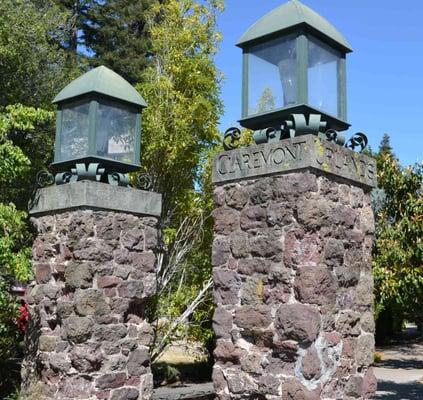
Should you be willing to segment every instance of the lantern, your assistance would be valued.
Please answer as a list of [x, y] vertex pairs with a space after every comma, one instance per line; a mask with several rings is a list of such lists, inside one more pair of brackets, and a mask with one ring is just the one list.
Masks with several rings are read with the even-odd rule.
[[147, 105], [141, 95], [123, 78], [108, 68], [101, 66], [90, 71], [73, 81], [60, 92], [53, 101], [58, 106], [54, 164], [51, 167], [57, 171], [67, 170], [77, 165], [86, 165], [88, 170], [89, 165], [94, 163], [106, 169], [120, 173], [125, 173], [137, 170], [140, 164], [141, 112]]
[[241, 125], [252, 130], [261, 130], [269, 127], [279, 129], [285, 120], [294, 114], [302, 114], [307, 118], [313, 114], [319, 114], [326, 123], [324, 129], [346, 130], [350, 126], [347, 122], [346, 73], [346, 55], [352, 51], [348, 42], [332, 24], [297, 0], [293, 0], [275, 9], [255, 23], [242, 37], [237, 45], [243, 49], [243, 88]]

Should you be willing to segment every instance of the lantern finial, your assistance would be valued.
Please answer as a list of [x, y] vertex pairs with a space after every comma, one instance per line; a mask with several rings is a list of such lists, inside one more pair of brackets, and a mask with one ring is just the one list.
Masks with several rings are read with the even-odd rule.
[[268, 13], [251, 26], [238, 41], [237, 46], [242, 48], [252, 44], [261, 42], [266, 38], [292, 31], [300, 26], [324, 40], [328, 40], [342, 51], [348, 53], [353, 51], [351, 46], [345, 37], [326, 19], [298, 0], [291, 0]]
[[89, 71], [73, 81], [58, 93], [52, 103], [59, 103], [74, 98], [91, 93], [97, 93], [127, 102], [136, 106], [147, 107], [146, 103], [142, 96], [138, 93], [134, 87], [122, 77], [110, 69], [104, 66], [99, 66]]

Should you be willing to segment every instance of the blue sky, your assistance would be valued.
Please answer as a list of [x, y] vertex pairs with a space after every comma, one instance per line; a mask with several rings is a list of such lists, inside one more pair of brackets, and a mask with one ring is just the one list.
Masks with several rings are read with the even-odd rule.
[[[423, 0], [409, 0], [405, 3], [395, 0], [302, 0], [302, 2], [326, 18], [341, 31], [354, 48], [354, 52], [348, 56], [348, 120], [352, 125], [350, 133], [362, 131], [368, 136], [372, 148], [376, 150], [384, 133], [391, 135], [391, 144], [403, 165], [408, 165], [418, 161], [423, 161]], [[224, 38], [216, 58], [217, 66], [224, 74], [225, 78], [222, 88], [222, 96], [226, 110], [221, 120], [221, 130], [237, 124], [241, 114], [241, 50], [234, 45], [242, 34], [260, 17], [285, 2], [285, 0], [226, 0], [226, 10], [218, 19], [219, 28]]]

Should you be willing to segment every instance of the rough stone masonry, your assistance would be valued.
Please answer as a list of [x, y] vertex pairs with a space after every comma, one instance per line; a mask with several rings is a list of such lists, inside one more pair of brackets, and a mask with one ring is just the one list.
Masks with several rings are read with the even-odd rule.
[[[35, 207], [37, 214], [31, 219], [36, 231], [32, 257], [35, 276], [35, 281], [28, 290], [31, 323], [27, 340], [27, 352], [23, 366], [23, 382], [22, 393], [32, 400], [51, 399], [65, 400], [78, 399], [147, 400], [151, 398], [153, 385], [148, 348], [151, 338], [151, 330], [144, 317], [144, 304], [155, 292], [156, 251], [158, 240], [158, 215], [135, 215], [124, 210], [133, 207], [123, 199], [127, 196], [142, 196], [133, 189], [115, 188], [115, 193], [120, 199], [120, 211], [89, 209], [84, 206], [66, 211], [51, 209], [53, 203], [47, 199], [55, 191], [66, 192], [67, 188], [53, 187], [44, 189], [42, 202], [44, 210]], [[73, 200], [87, 188], [100, 196], [103, 190], [110, 191], [110, 186], [93, 182], [72, 183]], [[66, 197], [59, 207], [66, 208]]]
[[[220, 165], [221, 155], [216, 157], [214, 199], [215, 200], [213, 256], [216, 310], [214, 317], [214, 328], [217, 338], [213, 379], [218, 400], [238, 399], [267, 400], [369, 399], [376, 390], [376, 381], [371, 367], [374, 349], [373, 282], [370, 257], [373, 242], [374, 222], [369, 193], [375, 172], [373, 160], [327, 143], [317, 145], [308, 156], [310, 168], [304, 158], [299, 169], [298, 158], [266, 172], [265, 166], [257, 164], [258, 176], [254, 176], [254, 164], [241, 154], [269, 153], [274, 146], [290, 145], [286, 143], [256, 146], [224, 153], [227, 159], [248, 161], [244, 166], [235, 160], [232, 166]], [[355, 157], [358, 163], [342, 164], [342, 176], [336, 174], [336, 160]], [[367, 164], [367, 172], [353, 167]], [[322, 157], [330, 153], [325, 166]], [[305, 137], [313, 146], [314, 137]], [[232, 177], [225, 178], [229, 171], [234, 171]]]

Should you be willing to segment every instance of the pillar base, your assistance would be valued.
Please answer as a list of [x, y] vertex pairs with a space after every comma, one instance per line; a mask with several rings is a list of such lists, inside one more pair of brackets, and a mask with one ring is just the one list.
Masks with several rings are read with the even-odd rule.
[[[37, 233], [33, 248], [34, 283], [29, 286], [27, 298], [30, 310], [30, 325], [27, 337], [27, 352], [23, 364], [23, 379], [22, 394], [32, 399], [74, 399], [147, 400], [151, 398], [153, 387], [153, 379], [150, 367], [149, 345], [152, 338], [151, 328], [146, 321], [144, 312], [146, 303], [156, 292], [156, 252], [158, 243], [158, 218], [154, 216], [137, 216], [127, 212], [106, 210], [102, 211], [77, 208], [70, 210], [38, 209], [32, 221]], [[70, 184], [53, 188], [58, 190], [74, 186]], [[88, 196], [98, 195], [87, 190]], [[73, 202], [69, 196], [64, 202]], [[41, 195], [45, 197], [47, 187]], [[137, 197], [139, 191], [132, 190]], [[107, 186], [93, 183], [98, 187]]]
[[[314, 400], [323, 399], [369, 399], [376, 390], [376, 382], [371, 367], [374, 349], [373, 284], [371, 261], [374, 227], [374, 219], [370, 203], [369, 188], [322, 171], [309, 171], [255, 177], [233, 182], [220, 182], [213, 193], [215, 197], [213, 258], [216, 308], [214, 319], [214, 327], [217, 338], [213, 379], [218, 399]], [[248, 151], [251, 155], [258, 146], [253, 146]]]

